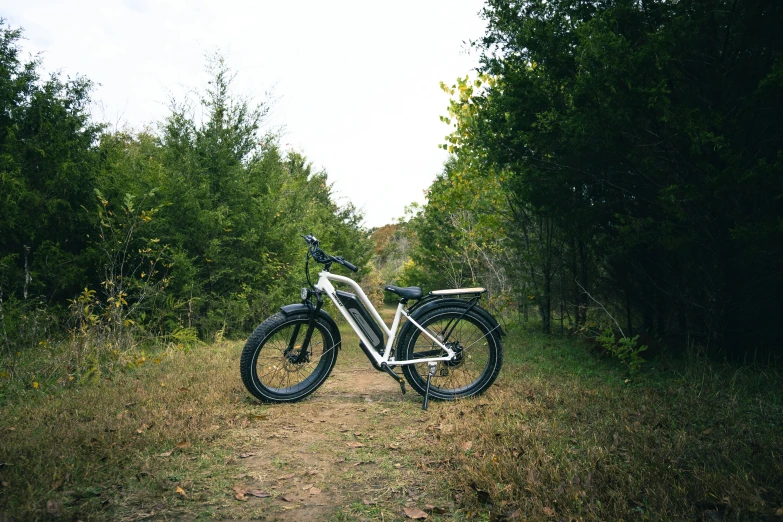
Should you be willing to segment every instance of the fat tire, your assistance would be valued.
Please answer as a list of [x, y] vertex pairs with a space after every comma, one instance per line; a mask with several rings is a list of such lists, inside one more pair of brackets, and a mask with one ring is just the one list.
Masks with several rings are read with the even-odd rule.
[[[471, 311], [460, 318], [466, 309], [450, 306], [443, 306], [429, 311], [415, 320], [423, 327], [435, 328], [435, 333], [439, 333], [436, 327], [445, 325], [451, 319], [458, 320], [464, 325], [456, 327], [447, 342], [457, 341], [466, 343], [464, 357], [482, 357], [486, 359], [484, 364], [480, 361], [471, 367], [471, 374], [461, 366], [450, 366], [449, 363], [439, 362], [436, 372], [431, 381], [429, 397], [438, 400], [452, 400], [481, 394], [489, 388], [498, 376], [503, 360], [502, 345], [497, 331], [493, 331], [493, 325], [478, 313]], [[407, 360], [418, 358], [416, 352], [426, 348], [431, 350], [434, 345], [418, 328], [413, 328], [398, 346], [398, 353]], [[403, 374], [411, 387], [421, 395], [425, 395], [428, 366], [424, 363], [419, 365], [402, 365]], [[452, 386], [454, 378], [460, 372], [465, 373], [465, 380], [471, 380], [458, 386]], [[463, 360], [462, 365], [471, 364], [471, 359]], [[460, 332], [467, 336], [460, 340]], [[445, 371], [447, 375], [440, 375]]]
[[[312, 372], [308, 373], [305, 366], [302, 381], [286, 387], [276, 387], [264, 382], [258, 375], [258, 361], [265, 349], [270, 351], [268, 361], [277, 361], [281, 369], [278, 373], [285, 375], [285, 371], [294, 372], [297, 368], [280, 349], [280, 340], [284, 338], [283, 333], [292, 326], [300, 325], [299, 339], [303, 337], [309, 322], [309, 314], [287, 314], [277, 313], [260, 324], [246, 341], [240, 360], [240, 372], [244, 385], [253, 396], [266, 403], [296, 402], [305, 398], [321, 386], [331, 372], [336, 361], [340, 339], [339, 332], [334, 332], [328, 323], [321, 318], [316, 317], [313, 333], [313, 340], [317, 344], [311, 344], [317, 351], [312, 355], [319, 358], [312, 367]], [[270, 346], [269, 342], [276, 342], [278, 346]], [[281, 334], [280, 339], [276, 338], [276, 334]]]

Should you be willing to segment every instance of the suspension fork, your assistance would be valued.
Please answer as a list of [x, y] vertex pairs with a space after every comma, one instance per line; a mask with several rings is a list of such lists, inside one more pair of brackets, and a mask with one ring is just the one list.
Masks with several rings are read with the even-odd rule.
[[[310, 315], [308, 325], [299, 354], [294, 362], [298, 364], [305, 362], [308, 352], [308, 350], [315, 324], [315, 319], [323, 305], [323, 298], [321, 292], [316, 290], [315, 292], [316, 298], [316, 306], [312, 307], [312, 303], [308, 303], [310, 306]], [[297, 325], [289, 343], [289, 350], [292, 349], [295, 344], [299, 331], [300, 325]]]

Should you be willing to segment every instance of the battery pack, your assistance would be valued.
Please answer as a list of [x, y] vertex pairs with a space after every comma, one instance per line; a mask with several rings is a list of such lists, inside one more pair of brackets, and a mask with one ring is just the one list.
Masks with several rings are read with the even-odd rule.
[[356, 295], [352, 293], [337, 290], [336, 293], [341, 303], [351, 315], [359, 327], [376, 350], [382, 353], [384, 348], [384, 336], [380, 329]]

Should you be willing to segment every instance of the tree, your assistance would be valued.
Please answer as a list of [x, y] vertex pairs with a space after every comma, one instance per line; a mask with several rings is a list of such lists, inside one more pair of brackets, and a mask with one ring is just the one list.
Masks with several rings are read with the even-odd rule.
[[[477, 44], [482, 53], [482, 73], [492, 80], [473, 93], [471, 85], [458, 85], [461, 95], [451, 106], [457, 126], [448, 141], [456, 155], [468, 158], [490, 177], [501, 171], [509, 176], [503, 187], [513, 205], [542, 219], [548, 217], [561, 239], [566, 269], [594, 296], [623, 311], [629, 326], [639, 315], [646, 329], [743, 354], [749, 346], [780, 344], [770, 307], [783, 285], [779, 266], [783, 235], [779, 226], [783, 135], [783, 106], [777, 95], [783, 80], [782, 37], [773, 20], [780, 20], [782, 6], [767, 2], [683, 2], [617, 0], [593, 2], [570, 0], [489, 0], [483, 13], [488, 23], [487, 35]], [[578, 302], [574, 312], [581, 321]]]
[[91, 219], [82, 207], [92, 201], [98, 158], [95, 146], [101, 127], [91, 122], [88, 111], [91, 83], [85, 78], [63, 80], [56, 73], [46, 80], [39, 78], [39, 58], [23, 63], [18, 42], [22, 31], [11, 29], [0, 19], [0, 231], [0, 259], [5, 259], [7, 267], [0, 282], [7, 294], [23, 299], [40, 296], [50, 303], [62, 303], [77, 292], [84, 279], [89, 276], [90, 256], [86, 237], [91, 227]]

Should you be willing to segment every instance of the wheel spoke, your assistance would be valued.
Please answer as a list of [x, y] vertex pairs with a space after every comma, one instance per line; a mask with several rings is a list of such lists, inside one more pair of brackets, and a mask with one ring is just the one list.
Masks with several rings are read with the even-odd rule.
[[261, 384], [277, 393], [294, 393], [309, 385], [324, 355], [334, 347], [325, 350], [325, 340], [322, 332], [317, 328], [313, 329], [312, 335], [307, 349], [310, 355], [302, 363], [296, 363], [297, 357], [303, 348], [302, 344], [307, 326], [307, 321], [301, 321], [286, 325], [272, 333], [266, 340], [258, 356], [256, 366], [256, 373]]
[[[430, 315], [423, 318], [420, 324], [440, 340], [447, 328], [450, 332], [445, 344], [457, 354], [453, 360], [437, 363], [436, 370], [430, 381], [430, 392], [441, 398], [470, 395], [483, 390], [486, 382], [494, 369], [490, 365], [494, 350], [498, 349], [490, 331], [483, 322], [457, 309], [451, 309], [447, 311], [433, 311]], [[408, 344], [409, 357], [413, 359], [437, 357], [443, 355], [443, 350], [429, 337], [417, 330]], [[429, 370], [429, 366], [426, 362], [414, 365], [405, 375], [416, 382], [415, 388], [424, 388]]]

